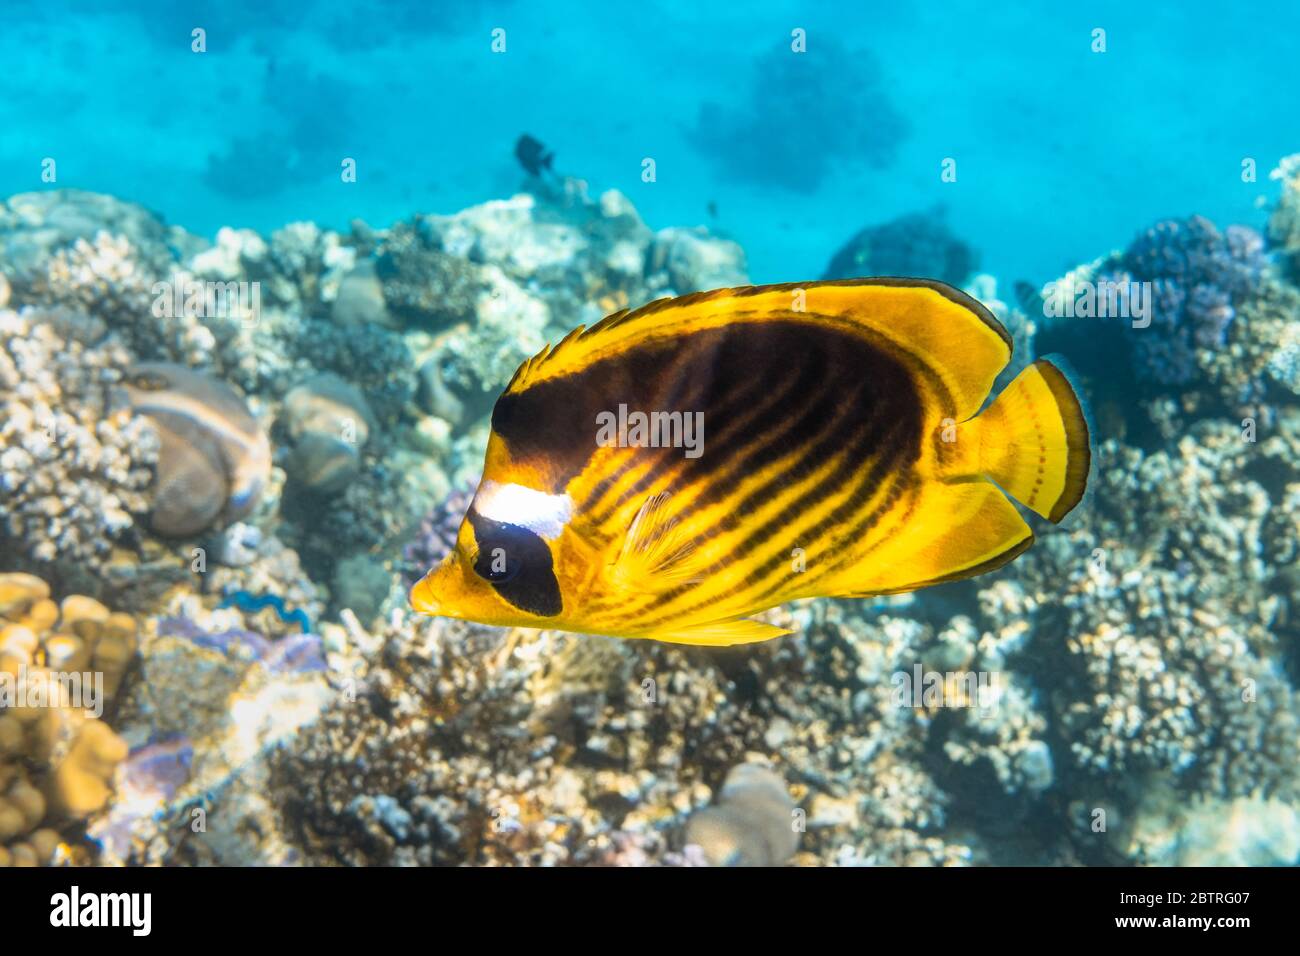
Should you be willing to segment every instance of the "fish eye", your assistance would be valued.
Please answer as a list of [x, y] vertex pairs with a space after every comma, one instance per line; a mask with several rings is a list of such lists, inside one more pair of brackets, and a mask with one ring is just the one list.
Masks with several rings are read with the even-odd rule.
[[518, 575], [522, 567], [522, 561], [507, 548], [499, 546], [481, 548], [473, 563], [474, 571], [480, 577], [493, 584], [498, 584], [512, 580]]

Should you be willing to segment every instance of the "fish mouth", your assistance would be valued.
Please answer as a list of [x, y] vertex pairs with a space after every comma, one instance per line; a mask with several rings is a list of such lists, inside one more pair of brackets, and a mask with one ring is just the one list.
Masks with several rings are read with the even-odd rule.
[[430, 572], [418, 581], [411, 589], [408, 599], [412, 608], [418, 612], [433, 615], [438, 615], [440, 604], [434, 593], [431, 579], [434, 572]]

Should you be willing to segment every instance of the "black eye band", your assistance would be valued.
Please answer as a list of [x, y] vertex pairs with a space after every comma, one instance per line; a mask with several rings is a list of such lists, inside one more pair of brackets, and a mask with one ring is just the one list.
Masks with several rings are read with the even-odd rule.
[[494, 587], [501, 597], [517, 608], [539, 616], [549, 617], [559, 614], [562, 609], [562, 600], [550, 550], [545, 541], [534, 532], [520, 526], [494, 521], [481, 515], [472, 507], [467, 514], [478, 544], [478, 553], [474, 565], [475, 572]]

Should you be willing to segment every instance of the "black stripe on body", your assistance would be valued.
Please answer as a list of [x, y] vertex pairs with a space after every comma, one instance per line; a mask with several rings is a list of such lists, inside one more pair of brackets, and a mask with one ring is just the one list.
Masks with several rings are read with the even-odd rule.
[[[706, 412], [704, 451], [697, 459], [686, 459], [679, 451], [659, 449], [660, 458], [641, 478], [598, 513], [587, 512], [593, 525], [602, 526], [621, 508], [648, 495], [655, 483], [671, 469], [676, 469], [672, 483], [674, 488], [684, 488], [701, 481], [708, 487], [728, 486], [727, 475], [743, 477], [744, 472], [758, 470], [764, 462], [789, 452], [782, 444], [795, 434], [800, 422], [789, 417], [792, 408], [807, 408], [808, 392], [824, 388], [827, 365], [825, 354], [813, 350], [792, 377], [786, 369], [780, 379], [756, 375], [748, 379], [715, 380], [714, 411]], [[726, 396], [726, 389], [741, 390], [756, 383], [767, 388], [768, 396], [759, 403], [732, 402]], [[744, 364], [747, 356], [721, 353], [717, 359], [732, 368]], [[728, 337], [735, 352], [741, 352], [742, 341], [735, 335]], [[720, 440], [709, 440], [708, 435], [718, 435]]]
[[[537, 465], [554, 477], [549, 492], [558, 493], [589, 461], [596, 447], [597, 415], [625, 405], [632, 411], [704, 412], [705, 436], [702, 456], [693, 459], [682, 456], [680, 449], [645, 448], [643, 454], [677, 453], [682, 468], [674, 483], [680, 487], [715, 476], [734, 446], [714, 449], [708, 439], [741, 414], [731, 400], [757, 381], [776, 389], [793, 374], [819, 393], [837, 393], [881, 406], [881, 415], [899, 414], [918, 401], [910, 370], [898, 358], [862, 335], [812, 318], [737, 323], [644, 344], [595, 362], [572, 374], [544, 380], [521, 392], [502, 394], [493, 411], [492, 426], [515, 460]], [[755, 435], [762, 437], [789, 425], [791, 416], [806, 410], [808, 399], [795, 392], [787, 409], [776, 403], [751, 424]], [[780, 449], [769, 445], [763, 454], [745, 465], [752, 470], [779, 457]]]
[[[791, 394], [798, 394], [799, 385], [807, 387], [816, 381], [812, 372], [805, 376], [789, 377], [775, 388], [769, 383], [756, 378], [739, 384], [739, 390], [714, 409], [706, 421], [706, 433], [710, 436], [705, 447], [721, 458], [757, 439], [763, 416]], [[643, 496], [672, 468], [682, 466], [684, 459], [680, 452], [671, 450], [662, 454], [641, 479], [614, 502], [596, 512], [617, 481], [641, 462], [634, 459], [622, 465], [598, 484], [591, 495], [579, 505], [595, 525], [603, 524], [622, 506], [635, 497]], [[708, 430], [708, 423], [715, 420], [724, 424], [716, 431]], [[680, 478], [674, 483], [680, 486], [687, 483]]]
[[[868, 468], [858, 463], [861, 477], [851, 494], [828, 515], [799, 536], [810, 543], [825, 537], [829, 539], [821, 554], [843, 553], [839, 561], [797, 573], [808, 588], [835, 575], [847, 565], [861, 561], [863, 553], [851, 545], [866, 536], [886, 514], [890, 512], [904, 493], [915, 486], [916, 480], [908, 471], [919, 455], [919, 442], [908, 444], [904, 439], [906, 425], [893, 428], [891, 437]], [[789, 553], [779, 552], [754, 568], [752, 578], [760, 582], [775, 578], [749, 599], [756, 608], [785, 589], [796, 572], [790, 569], [792, 557]], [[730, 592], [709, 598], [649, 621], [651, 626], [672, 618], [690, 615], [709, 606], [737, 597], [755, 586], [755, 580], [751, 580]], [[774, 520], [752, 534], [739, 549], [747, 554], [777, 531], [779, 526]], [[859, 513], [885, 482], [894, 482], [877, 506], [866, 512]], [[836, 473], [848, 468], [852, 459], [847, 457]], [[679, 597], [690, 588], [684, 588], [664, 597]], [[666, 606], [668, 601], [658, 601], [654, 606]]]
[[[773, 448], [781, 455], [797, 455], [795, 462], [788, 468], [776, 472], [756, 487], [742, 493], [736, 485], [744, 476], [742, 468], [731, 468], [729, 473], [707, 483], [705, 493], [688, 503], [674, 518], [680, 521], [709, 506], [721, 504], [725, 506], [719, 522], [698, 536], [699, 542], [742, 530], [747, 517], [787, 489], [804, 481], [814, 472], [838, 454], [840, 462], [830, 475], [807, 489], [777, 515], [745, 534], [709, 572], [716, 573], [740, 560], [801, 511], [816, 505], [825, 495], [833, 493], [835, 477], [844, 480], [858, 468], [865, 455], [856, 460], [845, 454], [846, 442], [855, 446], [869, 428], [861, 423], [856, 434], [847, 437], [840, 428], [853, 411], [853, 403], [823, 392], [821, 399], [834, 399], [828, 408], [822, 401], [813, 404], [786, 430], [793, 435], [808, 434], [805, 442], [779, 443], [760, 450], [765, 454]], [[673, 590], [643, 601], [639, 607], [629, 610], [633, 615], [666, 605], [681, 595], [687, 588]]]
[[[764, 481], [761, 487], [748, 490], [705, 539], [736, 530], [754, 510], [834, 457], [839, 459], [832, 472], [743, 539], [725, 562], [743, 559], [803, 511], [852, 485], [844, 503], [827, 519], [799, 536], [809, 540], [834, 531], [836, 525], [849, 520], [863, 529], [871, 528], [894, 497], [865, 517], [856, 514], [885, 483], [911, 468], [920, 456], [924, 412], [911, 366], [859, 338], [830, 328], [790, 323], [779, 334], [765, 336], [757, 346], [774, 365], [813, 372], [787, 408], [777, 404], [767, 417], [769, 440], [718, 450], [705, 441], [703, 457], [684, 465], [678, 488], [690, 487], [684, 477], [693, 472], [705, 489], [676, 516], [680, 521], [708, 506], [726, 502], [746, 472], [752, 472], [800, 449], [798, 463]], [[626, 608], [632, 619], [654, 607], [666, 607], [696, 586], [687, 585], [648, 599], [642, 608]], [[764, 579], [789, 562], [789, 555], [780, 555], [755, 569], [755, 578]], [[819, 361], [796, 362], [801, 348]], [[716, 596], [673, 616], [725, 599]], [[784, 575], [775, 590], [786, 585]], [[783, 382], [793, 381], [788, 371]], [[755, 587], [752, 578], [744, 587]]]

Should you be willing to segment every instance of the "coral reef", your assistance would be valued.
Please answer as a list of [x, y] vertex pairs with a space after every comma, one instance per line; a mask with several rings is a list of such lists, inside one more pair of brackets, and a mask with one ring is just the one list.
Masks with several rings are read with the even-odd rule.
[[17, 288], [24, 288], [40, 277], [56, 252], [81, 240], [90, 242], [101, 232], [124, 237], [151, 262], [160, 263], [171, 257], [167, 247], [188, 244], [183, 231], [168, 227], [154, 214], [140, 206], [108, 195], [70, 189], [61, 189], [18, 194], [0, 202], [0, 265]]
[[1175, 440], [1195, 421], [1221, 416], [1267, 421], [1278, 402], [1291, 402], [1300, 391], [1297, 357], [1300, 349], [1294, 316], [1300, 304], [1300, 291], [1269, 266], [1261, 237], [1248, 227], [1232, 226], [1221, 232], [1201, 216], [1161, 222], [1139, 235], [1127, 249], [1085, 264], [1045, 288], [1040, 305], [1045, 317], [1035, 341], [1039, 352], [1062, 352], [1073, 362], [1094, 396], [1093, 409], [1102, 432], [1149, 448]]
[[1282, 183], [1282, 194], [1269, 219], [1267, 233], [1271, 248], [1276, 250], [1279, 260], [1292, 282], [1300, 282], [1300, 153], [1282, 158], [1277, 168], [1270, 173], [1270, 178]]
[[1262, 237], [1248, 228], [1232, 225], [1222, 234], [1204, 217], [1195, 216], [1185, 221], [1169, 220], [1158, 223], [1136, 238], [1118, 263], [1123, 271], [1103, 276], [1103, 281], [1151, 283], [1152, 297], [1150, 327], [1123, 326], [1129, 331], [1139, 373], [1162, 385], [1186, 385], [1197, 373], [1197, 353], [1223, 348], [1238, 308], [1258, 281], [1265, 266]]
[[[277, 864], [295, 862], [286, 847], [271, 845], [275, 834], [260, 829], [251, 815], [265, 789], [266, 756], [315, 719], [334, 695], [323, 677], [325, 651], [318, 635], [302, 634], [273, 641], [242, 626], [236, 608], [207, 612], [191, 606], [192, 615], [154, 620], [140, 643], [139, 680], [120, 710], [123, 733], [146, 743], [134, 754], [158, 758], [128, 765], [125, 781], [131, 792], [118, 813], [110, 812], [91, 826], [91, 834], [104, 843], [106, 862], [158, 863], [175, 860], [177, 848], [213, 847], [199, 858], [205, 863], [214, 857]], [[148, 749], [170, 740], [170, 753], [152, 754]], [[161, 771], [165, 780], [149, 779]]]
[[1228, 800], [1199, 799], [1189, 804], [1177, 794], [1157, 787], [1146, 796], [1130, 828], [1133, 851], [1145, 865], [1206, 867], [1245, 866], [1295, 866], [1300, 859], [1300, 816], [1295, 807], [1279, 800], [1259, 797], [1239, 797]]
[[[1065, 293], [1009, 304], [937, 215], [909, 216], [861, 232], [832, 263], [832, 273], [923, 273], [960, 281], [1008, 325], [1021, 363], [1058, 342], [1101, 353], [1100, 366], [1085, 367], [1099, 423], [1090, 496], [1063, 529], [1036, 526], [1037, 544], [1010, 566], [973, 580], [871, 602], [808, 601], [765, 615], [796, 634], [764, 645], [715, 650], [479, 626], [412, 615], [404, 591], [451, 548], [483, 460], [491, 401], [521, 360], [572, 327], [662, 296], [746, 282], [741, 247], [700, 228], [650, 229], [618, 191], [591, 198], [581, 180], [534, 176], [530, 192], [445, 215], [416, 215], [383, 230], [356, 221], [346, 233], [295, 222], [269, 235], [223, 228], [211, 244], [113, 198], [67, 191], [17, 196], [0, 206], [0, 493], [7, 567], [43, 575], [0, 574], [0, 676], [84, 669], [103, 672], [107, 714], [0, 706], [0, 862], [582, 865], [959, 865], [1001, 863], [1294, 863], [1300, 711], [1295, 688], [1300, 620], [1300, 291], [1294, 284], [1294, 165], [1282, 164], [1283, 194], [1268, 231], [1279, 268], [1267, 266], [1257, 235], [1195, 218], [1164, 223], [1072, 272], [1073, 280], [1151, 282], [1152, 324], [1050, 318]], [[831, 53], [772, 64], [783, 87], [768, 119], [813, 95]], [[884, 122], [864, 159], [884, 163], [900, 131]], [[863, 146], [864, 129], [829, 139], [828, 164]], [[784, 156], [780, 173], [815, 180], [831, 168]], [[761, 130], [768, 118], [721, 116], [715, 131]], [[788, 70], [813, 72], [795, 93]], [[807, 107], [814, 128], [828, 106]]]
[[482, 282], [477, 266], [464, 258], [449, 254], [434, 245], [434, 236], [422, 224], [401, 223], [390, 229], [378, 247], [371, 271], [379, 284], [386, 315], [394, 316], [401, 321], [427, 329], [434, 329], [473, 317]]
[[[194, 857], [229, 863], [266, 861], [263, 851], [312, 863], [532, 863], [707, 862], [685, 839], [688, 820], [708, 820], [711, 787], [722, 787], [720, 807], [780, 813], [784, 837], [745, 846], [772, 862], [792, 852], [795, 820], [807, 819], [805, 861], [960, 863], [972, 858], [968, 847], [945, 844], [935, 831], [944, 821], [942, 794], [922, 767], [924, 715], [892, 703], [887, 673], [911, 655], [922, 632], [902, 622], [886, 622], [880, 632], [864, 622], [808, 621], [810, 634], [744, 657], [549, 633], [529, 634], [395, 616], [373, 635], [345, 614], [346, 628], [326, 627], [326, 645], [345, 649], [330, 666], [337, 701], [252, 774], [270, 787], [252, 806], [240, 795], [211, 803], [208, 819], [254, 816], [263, 845], [224, 857], [207, 839], [189, 836], [170, 861]], [[769, 782], [728, 775], [745, 754], [762, 754], [791, 781], [793, 794], [777, 801]]]
[[[1107, 774], [1158, 770], [1185, 776], [1189, 789], [1219, 796], [1244, 795], [1258, 790], [1294, 795], [1300, 743], [1300, 702], [1276, 666], [1279, 572], [1269, 551], [1289, 547], [1293, 530], [1271, 521], [1285, 503], [1271, 498], [1300, 479], [1292, 457], [1300, 447], [1300, 410], [1288, 409], [1266, 455], [1280, 475], [1265, 485], [1254, 479], [1263, 448], [1242, 440], [1241, 429], [1225, 423], [1201, 422], [1173, 450], [1147, 454], [1111, 443], [1101, 447], [1094, 508], [1069, 534], [1052, 536], [1027, 556], [1018, 578], [1036, 608], [1036, 629], [1064, 635], [1071, 665], [1056, 680], [1055, 707], [1070, 753], [1057, 755], [1084, 769]], [[1226, 561], [1234, 570], [1230, 576], [1220, 572]]]
[[285, 346], [298, 362], [310, 365], [323, 372], [331, 372], [343, 377], [365, 395], [371, 411], [386, 427], [394, 424], [413, 395], [416, 386], [415, 367], [411, 351], [400, 334], [376, 325], [365, 326], [364, 334], [320, 320], [308, 320], [303, 323], [302, 335]]

